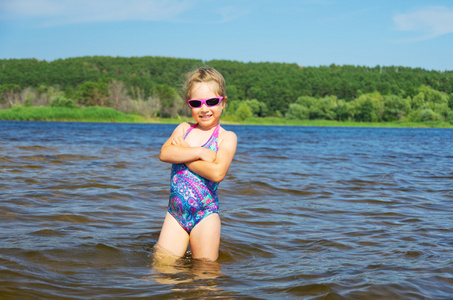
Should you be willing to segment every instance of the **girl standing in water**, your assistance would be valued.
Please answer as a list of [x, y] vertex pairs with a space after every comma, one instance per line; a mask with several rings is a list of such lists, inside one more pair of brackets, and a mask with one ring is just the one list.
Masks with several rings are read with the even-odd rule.
[[217, 193], [218, 184], [223, 180], [233, 159], [236, 150], [237, 140], [235, 133], [224, 129], [219, 125], [219, 120], [227, 100], [224, 77], [213, 68], [199, 68], [190, 74], [185, 84], [185, 97], [195, 123], [184, 122], [177, 126], [170, 137], [161, 148], [160, 161], [172, 163], [171, 178], [171, 189], [168, 209], [156, 247], [179, 257], [184, 255], [189, 244], [194, 258], [214, 261], [219, 257], [220, 231], [219, 203]]

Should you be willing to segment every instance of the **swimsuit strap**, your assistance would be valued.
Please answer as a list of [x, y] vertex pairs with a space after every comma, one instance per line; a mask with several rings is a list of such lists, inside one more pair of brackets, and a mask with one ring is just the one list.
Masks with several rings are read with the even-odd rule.
[[185, 139], [190, 132], [199, 124], [197, 123], [193, 125], [185, 132], [183, 139]]
[[219, 122], [211, 136], [212, 137], [218, 138], [219, 133], [220, 129], [220, 124]]
[[[212, 138], [218, 138], [219, 133], [220, 129], [220, 123], [218, 123], [218, 124], [213, 132], [211, 136], [208, 140], [208, 141]], [[190, 132], [199, 124], [197, 123], [193, 125], [185, 132], [183, 139], [185, 139]]]

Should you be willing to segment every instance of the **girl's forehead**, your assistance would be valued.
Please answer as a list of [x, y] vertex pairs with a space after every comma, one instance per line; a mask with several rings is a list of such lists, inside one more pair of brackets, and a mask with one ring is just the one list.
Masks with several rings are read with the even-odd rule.
[[218, 84], [214, 81], [210, 81], [208, 82], [198, 82], [194, 84], [191, 90], [191, 96], [193, 96], [195, 94], [213, 94], [218, 95], [218, 91], [219, 89]]

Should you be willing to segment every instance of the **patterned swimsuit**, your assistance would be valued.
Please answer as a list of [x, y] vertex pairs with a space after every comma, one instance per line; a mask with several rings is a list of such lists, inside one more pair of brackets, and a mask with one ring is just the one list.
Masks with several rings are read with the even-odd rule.
[[[217, 192], [218, 183], [209, 180], [189, 170], [183, 162], [182, 164], [173, 164], [171, 172], [171, 189], [168, 207], [168, 211], [189, 234], [194, 227], [201, 221], [208, 216], [215, 213], [219, 214], [219, 204]], [[202, 147], [210, 149], [216, 152], [218, 151], [218, 137], [220, 124], [218, 124], [208, 141]], [[184, 138], [199, 124], [195, 124], [185, 132]]]

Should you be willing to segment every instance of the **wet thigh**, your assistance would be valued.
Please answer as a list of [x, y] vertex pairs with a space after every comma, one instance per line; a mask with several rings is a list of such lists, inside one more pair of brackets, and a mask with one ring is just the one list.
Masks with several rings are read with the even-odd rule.
[[160, 247], [180, 257], [182, 257], [186, 252], [189, 241], [189, 236], [187, 232], [183, 229], [177, 221], [171, 214], [167, 212], [157, 244]]
[[221, 226], [219, 214], [215, 213], [206, 217], [195, 226], [191, 232], [190, 237], [190, 246], [193, 257], [199, 259], [206, 259], [214, 261], [218, 258], [219, 251], [220, 237], [220, 232]]

